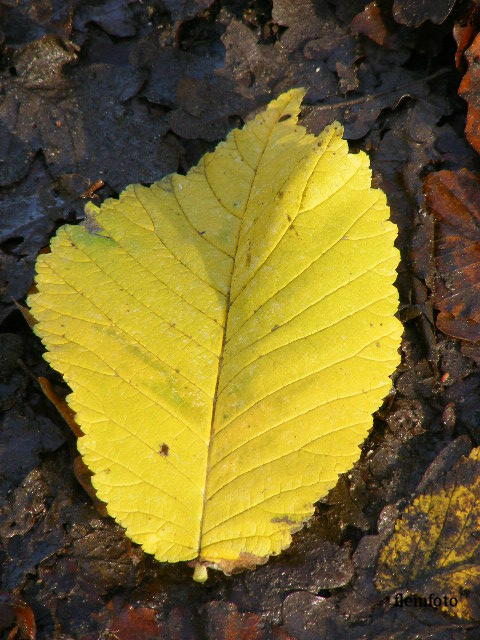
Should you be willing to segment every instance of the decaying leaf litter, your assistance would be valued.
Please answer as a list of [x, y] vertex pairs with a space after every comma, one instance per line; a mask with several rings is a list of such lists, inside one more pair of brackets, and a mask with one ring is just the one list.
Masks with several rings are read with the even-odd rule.
[[[350, 29], [353, 18], [366, 10], [366, 2], [303, 2], [298, 12], [291, 12], [289, 2], [217, 3], [183, 2], [179, 12], [170, 15], [171, 6], [112, 0], [103, 16], [89, 3], [2, 3], [3, 55], [2, 148], [8, 167], [3, 188], [5, 218], [11, 230], [2, 236], [2, 332], [9, 335], [2, 342], [2, 457], [4, 464], [1, 531], [4, 551], [5, 635], [17, 624], [17, 637], [34, 633], [20, 613], [18, 598], [36, 615], [38, 637], [97, 637], [100, 633], [164, 635], [171, 638], [282, 637], [381, 637], [395, 629], [398, 637], [475, 637], [469, 622], [451, 621], [438, 612], [389, 608], [371, 581], [380, 547], [436, 454], [463, 434], [476, 445], [478, 377], [474, 343], [454, 341], [435, 329], [430, 292], [435, 267], [430, 214], [424, 214], [422, 180], [433, 169], [478, 171], [478, 159], [464, 139], [464, 104], [456, 95], [460, 77], [454, 70], [453, 24], [464, 20], [463, 7], [440, 3], [378, 3], [387, 36], [383, 44]], [[110, 520], [99, 516], [78, 485], [71, 470], [75, 451], [71, 434], [44, 399], [31, 374], [48, 376], [62, 390], [61, 382], [42, 362], [40, 349], [11, 305], [11, 295], [22, 302], [31, 282], [36, 254], [59, 223], [79, 221], [85, 201], [78, 197], [100, 178], [106, 181], [98, 196], [116, 195], [127, 183], [157, 180], [157, 171], [187, 170], [228, 131], [283, 90], [301, 83], [313, 87], [304, 112], [308, 126], [322, 128], [328, 115], [344, 121], [355, 146], [370, 151], [376, 180], [385, 188], [400, 235], [399, 246], [404, 257], [398, 279], [406, 334], [402, 349], [403, 361], [395, 380], [395, 396], [378, 413], [362, 459], [317, 508], [317, 516], [288, 551], [251, 574], [215, 579], [207, 589], [188, 584], [188, 572], [154, 564], [130, 543]], [[125, 146], [118, 134], [140, 149], [153, 130], [159, 137], [147, 163], [138, 152], [117, 162]], [[49, 60], [49, 72], [38, 79], [35, 65], [28, 65], [29, 52]], [[97, 112], [108, 107], [113, 118], [102, 129]], [[66, 46], [57, 51], [58, 38], [67, 38], [80, 48]], [[41, 105], [48, 105], [56, 117], [45, 121]], [[35, 113], [39, 114], [37, 128], [30, 125]], [[12, 133], [24, 131], [17, 145]], [[172, 72], [162, 74], [162, 60]]]

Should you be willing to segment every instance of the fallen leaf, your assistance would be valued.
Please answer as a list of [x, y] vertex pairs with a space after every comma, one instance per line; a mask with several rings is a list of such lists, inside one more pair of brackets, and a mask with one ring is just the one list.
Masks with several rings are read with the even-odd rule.
[[34, 613], [31, 607], [25, 602], [19, 598], [16, 598], [13, 605], [14, 610], [16, 615], [17, 633], [11, 636], [13, 638], [24, 638], [27, 640], [36, 640], [36, 623]]
[[478, 242], [480, 223], [480, 182], [475, 174], [466, 169], [455, 171], [445, 170], [429, 174], [425, 180], [424, 187], [427, 208], [434, 217], [436, 225], [434, 250], [435, 268], [433, 299], [434, 305], [439, 311], [436, 321], [437, 328], [451, 336], [474, 342], [480, 341], [480, 246]]
[[29, 42], [48, 34], [54, 34], [64, 38], [70, 37], [72, 29], [72, 17], [79, 0], [30, 0], [26, 1], [10, 0], [1, 0], [0, 7], [2, 14], [2, 29], [8, 33], [9, 41], [17, 45]]
[[3, 632], [14, 627], [16, 621], [16, 617], [12, 602], [12, 596], [7, 592], [0, 591], [0, 632]]
[[0, 464], [3, 486], [9, 489], [13, 486], [17, 486], [29, 471], [39, 465], [42, 456], [46, 453], [55, 451], [64, 443], [65, 439], [60, 428], [56, 426], [54, 422], [45, 416], [35, 414], [34, 409], [18, 406], [2, 413], [0, 420]]
[[103, 516], [108, 516], [108, 512], [105, 503], [99, 500], [93, 487], [91, 481], [92, 473], [83, 461], [81, 456], [77, 456], [74, 460], [73, 465], [73, 470], [77, 480], [92, 501], [98, 513]]
[[295, 639], [302, 638], [309, 640], [315, 640], [319, 638], [341, 638], [342, 634], [336, 623], [342, 624], [342, 620], [332, 598], [327, 598], [303, 591], [295, 591], [285, 598], [282, 608], [282, 619], [285, 631]]
[[45, 395], [55, 407], [64, 420], [72, 430], [77, 437], [81, 437], [83, 434], [81, 430], [75, 421], [75, 414], [68, 405], [66, 401], [57, 394], [53, 386], [49, 380], [43, 376], [39, 376], [38, 379], [39, 384], [42, 390]]
[[296, 123], [304, 90], [294, 89], [280, 96], [242, 130], [236, 130], [185, 176], [170, 175], [149, 187], [130, 185], [117, 200], [107, 199], [100, 209], [91, 204], [86, 207], [100, 229], [92, 233], [84, 226], [62, 226], [52, 243], [52, 253], [40, 255], [37, 262], [37, 290], [28, 300], [38, 324], [33, 328], [48, 348], [46, 359], [61, 372], [74, 392], [67, 399], [85, 436], [78, 439], [79, 450], [94, 475], [92, 481], [98, 496], [132, 539], [161, 561], [193, 560], [196, 579], [205, 580], [207, 565], [229, 573], [260, 564], [289, 545], [292, 533], [313, 515], [314, 504], [360, 456], [359, 446], [372, 425], [372, 415], [391, 386], [389, 377], [398, 363], [401, 325], [394, 315], [399, 300], [393, 284], [398, 257], [384, 193], [371, 188], [367, 154], [350, 154], [337, 122], [316, 138]]
[[[272, 18], [283, 30], [271, 46], [258, 39], [258, 34], [241, 21], [233, 19], [227, 24], [222, 40], [226, 49], [224, 66], [216, 72], [234, 81], [238, 92], [247, 97], [260, 101], [269, 93], [278, 93], [297, 83], [308, 87], [302, 122], [316, 134], [335, 119], [343, 123], [347, 137], [353, 139], [363, 138], [374, 126], [381, 112], [394, 109], [407, 97], [424, 102], [432, 94], [428, 84], [446, 71], [436, 71], [428, 77], [404, 66], [411, 54], [406, 46], [382, 48], [366, 39], [362, 42], [336, 16], [330, 3], [318, 3], [311, 0], [299, 0], [293, 4], [290, 0], [272, 0]], [[341, 8], [352, 7], [351, 3], [339, 3]], [[392, 44], [399, 35], [392, 32]], [[400, 42], [406, 41], [402, 33]]]
[[[55, 177], [75, 172], [94, 182], [102, 178], [114, 189], [121, 190], [128, 182], [126, 174], [141, 182], [153, 182], [157, 176], [176, 169], [178, 165], [178, 153], [162, 139], [169, 128], [166, 116], [152, 118], [146, 105], [134, 98], [141, 88], [144, 80], [143, 73], [129, 65], [96, 63], [76, 66], [66, 71], [64, 67], [76, 54], [69, 50], [65, 52], [63, 43], [57, 38], [45, 37], [28, 45], [17, 52], [15, 65], [16, 75], [3, 77], [3, 90], [0, 96], [0, 186], [8, 185], [22, 178], [28, 171], [34, 156], [41, 149], [50, 173]], [[130, 152], [123, 162], [116, 161], [128, 144]]]
[[6, 592], [0, 591], [0, 632], [4, 631], [11, 626], [8, 636], [4, 636], [8, 640], [36, 640], [36, 626], [35, 617], [32, 608], [22, 599]]
[[[236, 114], [243, 113], [248, 102], [235, 92], [226, 78], [200, 78], [182, 77], [177, 86], [177, 98], [178, 106], [169, 116], [169, 120], [172, 131], [185, 139], [201, 138], [205, 140], [214, 141], [225, 136], [231, 127], [230, 122], [230, 117]], [[216, 109], [212, 109], [212, 105], [218, 105]]]
[[351, 551], [346, 547], [341, 547], [326, 540], [313, 523], [288, 551], [271, 563], [259, 567], [253, 572], [245, 572], [230, 592], [230, 596], [242, 610], [248, 607], [250, 602], [255, 601], [255, 611], [268, 611], [271, 617], [280, 617], [283, 600], [292, 592], [301, 590], [317, 593], [321, 590], [339, 589], [349, 584], [354, 574], [354, 570], [351, 559]]
[[244, 613], [238, 612], [237, 608], [233, 603], [220, 601], [212, 601], [206, 606], [207, 624], [207, 633], [209, 640], [266, 640], [268, 637], [261, 619], [257, 614], [248, 612]]
[[278, 627], [274, 629], [273, 630], [273, 640], [297, 640], [286, 631], [284, 627]]
[[197, 640], [198, 636], [196, 630], [198, 623], [198, 616], [194, 616], [191, 607], [181, 606], [176, 606], [169, 613], [167, 623], [167, 632], [166, 637], [170, 640]]
[[457, 0], [394, 0], [393, 7], [393, 15], [396, 21], [414, 28], [418, 27], [428, 20], [436, 24], [440, 24], [445, 21], [448, 16], [451, 12]]
[[226, 50], [224, 68], [219, 70], [218, 74], [234, 80], [246, 96], [259, 98], [272, 91], [279, 92], [288, 88], [295, 82], [308, 86], [308, 101], [322, 100], [337, 93], [338, 77], [348, 72], [349, 78], [356, 73], [351, 68], [358, 57], [355, 38], [340, 27], [326, 3], [319, 5], [309, 0], [298, 0], [294, 5], [287, 0], [274, 0], [272, 8], [272, 19], [285, 30], [271, 47], [258, 41], [258, 35], [241, 21], [233, 19], [228, 24], [222, 37]]
[[170, 13], [173, 22], [181, 22], [186, 20], [192, 18], [206, 9], [213, 4], [213, 0], [163, 0], [165, 7]]
[[102, 613], [101, 617], [108, 618], [106, 633], [110, 634], [116, 640], [157, 640], [165, 637], [165, 632], [164, 625], [159, 622], [154, 608], [147, 607], [143, 606], [135, 607], [130, 604], [125, 604], [121, 607], [116, 601], [111, 601], [107, 605]]
[[69, 41], [65, 41], [56, 36], [47, 35], [28, 44], [17, 52], [13, 60], [16, 73], [22, 77], [23, 88], [32, 89], [48, 89], [61, 85], [64, 80], [62, 70], [66, 64], [74, 62], [77, 58], [78, 47]]
[[453, 35], [457, 45], [457, 48], [455, 54], [455, 65], [458, 70], [462, 70], [463, 64], [463, 56], [465, 51], [471, 44], [478, 30], [478, 23], [480, 15], [480, 7], [476, 4], [472, 4], [466, 11], [464, 15], [454, 24], [453, 31]]
[[345, 131], [349, 138], [357, 139], [364, 136], [368, 133], [379, 116], [386, 109], [394, 109], [407, 97], [420, 100], [425, 99], [429, 92], [428, 83], [443, 74], [442, 70], [433, 74], [429, 78], [420, 77], [410, 70], [395, 65], [395, 53], [392, 51], [392, 64], [388, 65], [388, 53], [378, 66], [374, 60], [370, 63], [362, 62], [358, 68], [359, 88], [360, 95], [346, 98], [327, 98], [320, 104], [306, 108], [303, 122], [317, 133], [325, 124], [333, 119], [338, 119], [345, 123]]
[[396, 523], [393, 534], [381, 550], [375, 581], [377, 589], [383, 594], [391, 594], [391, 601], [399, 603], [398, 592], [405, 598], [410, 597], [410, 606], [430, 606], [456, 617], [479, 620], [480, 616], [480, 556], [478, 536], [480, 521], [480, 448], [474, 448], [468, 457], [463, 457], [449, 470], [438, 488], [429, 487], [429, 491], [418, 495]]
[[148, 69], [148, 78], [143, 89], [142, 94], [151, 102], [173, 108], [177, 107], [176, 98], [176, 91], [179, 81], [184, 77], [202, 78], [213, 71], [215, 63], [220, 64], [220, 60], [200, 57], [186, 51], [170, 47], [166, 47], [159, 50], [155, 43], [149, 41], [138, 45], [133, 54], [133, 60], [137, 67]]
[[107, 33], [118, 38], [130, 37], [135, 35], [136, 30], [133, 12], [129, 9], [129, 5], [133, 4], [136, 0], [106, 0], [99, 6], [95, 6], [94, 3], [84, 3], [80, 4], [75, 14], [74, 23], [74, 27], [81, 31], [85, 31], [88, 23], [93, 22]]
[[388, 32], [383, 20], [380, 9], [375, 2], [371, 2], [366, 5], [365, 9], [354, 17], [350, 25], [352, 33], [365, 35], [375, 42], [380, 46], [384, 45]]
[[16, 184], [11, 191], [4, 190], [4, 196], [0, 204], [0, 322], [13, 310], [13, 300], [23, 300], [33, 282], [34, 264], [38, 253], [48, 242], [54, 226], [54, 219], [60, 220], [67, 215], [62, 206], [63, 200], [54, 196], [51, 187], [51, 178], [40, 159], [36, 158], [33, 163], [29, 175], [20, 185]]
[[465, 129], [466, 137], [475, 150], [480, 153], [480, 67], [479, 63], [480, 57], [480, 34], [475, 37], [472, 44], [465, 52], [468, 68], [459, 86], [458, 92], [468, 103], [467, 117]]
[[[59, 516], [61, 505], [65, 505], [64, 497], [52, 496], [51, 489], [44, 480], [44, 474], [38, 470], [38, 466], [28, 473], [24, 479], [11, 493], [7, 504], [2, 505], [0, 532], [4, 554], [2, 561], [3, 583], [7, 589], [17, 589], [40, 564], [53, 556], [63, 546], [65, 530]], [[17, 440], [17, 447], [25, 445]], [[63, 483], [68, 485], [68, 479]]]

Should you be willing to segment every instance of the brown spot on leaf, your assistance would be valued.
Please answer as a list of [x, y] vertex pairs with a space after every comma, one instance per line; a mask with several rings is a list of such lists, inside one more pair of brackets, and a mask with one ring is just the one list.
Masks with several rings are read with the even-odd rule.
[[294, 525], [298, 523], [287, 516], [285, 515], [286, 516], [281, 516], [272, 518], [271, 521], [273, 523], [284, 523], [290, 525]]
[[249, 241], [247, 250], [245, 258], [245, 266], [248, 267], [250, 266], [251, 262], [251, 257], [252, 259], [251, 252], [251, 241]]
[[279, 118], [279, 122], [282, 122], [287, 120], [291, 118], [291, 114], [285, 114]]
[[162, 443], [159, 450], [159, 454], [162, 456], [166, 456], [165, 457], [169, 455], [169, 447], [166, 443]]
[[85, 212], [85, 217], [81, 224], [90, 234], [100, 235], [100, 232], [103, 231], [102, 227], [98, 224], [95, 218], [89, 211]]

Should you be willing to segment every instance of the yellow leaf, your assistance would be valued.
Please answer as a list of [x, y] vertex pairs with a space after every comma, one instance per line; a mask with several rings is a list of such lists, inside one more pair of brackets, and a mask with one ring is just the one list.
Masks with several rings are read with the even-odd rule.
[[434, 606], [451, 615], [469, 619], [480, 619], [478, 604], [478, 590], [480, 583], [480, 559], [478, 533], [480, 526], [480, 446], [467, 456], [460, 459], [436, 491], [419, 495], [405, 511], [396, 523], [394, 532], [381, 551], [375, 581], [377, 589], [382, 593], [400, 592], [403, 597], [401, 601], [396, 593], [395, 598], [398, 606], [405, 606], [405, 598], [411, 593], [407, 606]]
[[207, 564], [227, 572], [256, 565], [289, 545], [292, 534], [313, 514], [313, 505], [359, 457], [359, 447], [372, 424], [372, 415], [390, 388], [389, 376], [397, 366], [401, 326], [394, 316], [398, 297], [393, 285], [399, 252], [393, 246], [396, 235], [382, 191], [371, 188], [371, 174], [365, 153], [350, 154], [338, 122], [326, 128], [318, 138], [296, 123], [304, 90], [295, 89], [283, 94], [241, 130], [233, 130], [214, 152], [205, 155], [187, 175], [170, 175], [149, 187], [130, 185], [117, 200], [106, 200], [100, 209], [89, 206], [89, 226], [63, 226], [52, 241], [50, 254], [38, 257], [36, 294], [29, 297], [38, 333], [48, 350], [46, 357], [73, 389], [69, 402], [85, 435], [78, 440], [79, 451], [94, 474], [92, 482], [111, 515], [126, 528], [127, 534], [160, 561], [195, 560], [196, 578], [205, 579]]

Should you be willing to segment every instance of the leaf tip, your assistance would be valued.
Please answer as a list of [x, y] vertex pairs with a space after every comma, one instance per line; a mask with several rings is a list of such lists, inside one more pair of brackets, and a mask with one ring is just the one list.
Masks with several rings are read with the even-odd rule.
[[302, 101], [306, 93], [306, 89], [302, 87], [297, 88], [293, 88], [281, 94], [267, 105], [267, 111], [278, 111], [279, 115], [279, 123], [292, 117], [296, 124], [301, 106]]

